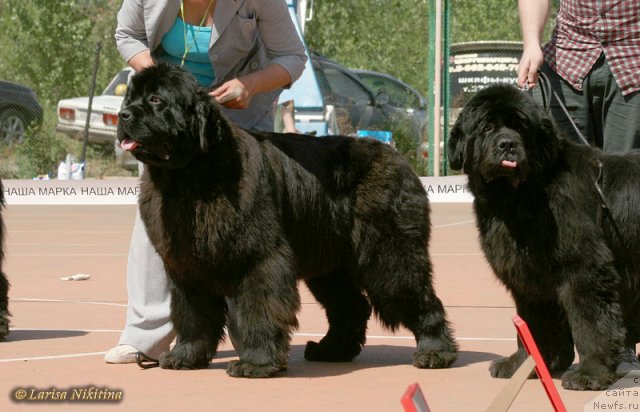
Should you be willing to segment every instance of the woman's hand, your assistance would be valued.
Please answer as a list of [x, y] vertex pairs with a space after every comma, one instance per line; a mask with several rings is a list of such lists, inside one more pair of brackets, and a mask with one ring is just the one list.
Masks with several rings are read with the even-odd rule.
[[215, 98], [217, 102], [228, 108], [235, 109], [244, 109], [248, 107], [253, 96], [259, 93], [268, 92], [287, 85], [291, 83], [291, 78], [287, 70], [279, 64], [270, 64], [260, 70], [226, 82], [209, 94]]
[[218, 103], [223, 105], [228, 108], [233, 109], [246, 109], [249, 105], [253, 94], [248, 89], [245, 83], [244, 83], [239, 79], [233, 79], [226, 82], [221, 86], [209, 93]]

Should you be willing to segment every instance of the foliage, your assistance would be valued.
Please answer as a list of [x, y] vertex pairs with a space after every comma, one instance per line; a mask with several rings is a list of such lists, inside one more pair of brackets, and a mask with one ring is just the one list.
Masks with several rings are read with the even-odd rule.
[[472, 0], [456, 0], [452, 2], [451, 19], [451, 31], [452, 43], [482, 40], [498, 40], [517, 41], [521, 40], [517, 1], [491, 0], [482, 1]]
[[22, 144], [14, 146], [15, 164], [15, 177], [29, 179], [39, 175], [55, 175], [58, 163], [67, 153], [70, 141], [62, 136], [55, 133], [55, 122], [52, 122], [52, 117], [46, 117], [43, 124], [38, 127], [32, 127], [28, 129]]
[[55, 105], [60, 99], [88, 94], [92, 76], [96, 42], [102, 42], [101, 69], [98, 76], [98, 92], [104, 87], [115, 71], [123, 65], [116, 52], [113, 37], [115, 21], [116, 0], [4, 0], [0, 12], [0, 43], [3, 49], [0, 53], [0, 78], [13, 81], [27, 85], [35, 89], [41, 102], [48, 106]]
[[[44, 124], [39, 130], [30, 130], [22, 146], [2, 149], [8, 157], [0, 166], [0, 176], [5, 177], [31, 178], [41, 174], [55, 174], [58, 164], [68, 152], [79, 151], [76, 142], [55, 132], [57, 102], [65, 98], [88, 95], [90, 90], [97, 43], [102, 43], [95, 93], [99, 94], [116, 72], [124, 65], [116, 50], [113, 35], [115, 28], [115, 16], [121, 0], [0, 0], [0, 53], [0, 79], [21, 83], [34, 89], [44, 110]], [[101, 163], [100, 154], [95, 160]]]
[[[80, 160], [82, 149], [82, 143], [55, 132], [55, 125], [56, 119], [51, 116], [46, 116], [41, 126], [29, 128], [22, 144], [0, 145], [0, 177], [11, 179], [30, 179], [37, 176], [49, 175], [51, 177], [56, 177], [58, 165], [65, 159], [67, 154], [72, 154], [76, 159]], [[124, 176], [131, 177], [133, 172], [119, 166], [115, 159], [112, 145], [108, 147], [100, 145], [89, 145], [87, 149], [86, 158], [89, 159], [85, 172], [87, 177]], [[45, 108], [45, 112], [54, 112], [54, 108]]]
[[351, 0], [347, 1], [327, 0], [314, 1], [313, 19], [307, 24], [305, 39], [309, 48], [339, 62], [347, 67], [385, 72], [400, 78], [422, 92], [426, 90], [427, 53], [428, 31], [428, 0]]
[[[509, 0], [487, 0], [483, 1], [471, 0], [456, 0], [452, 2], [451, 25], [452, 43], [482, 40], [496, 40], [521, 41], [520, 21], [519, 21], [517, 1]], [[551, 15], [547, 25], [544, 37], [546, 39], [550, 38], [552, 25], [559, 0], [552, 0]]]
[[[313, 19], [308, 23], [305, 37], [309, 48], [339, 62], [348, 67], [386, 72], [405, 81], [425, 95], [428, 89], [427, 78], [430, 13], [429, 0], [316, 0], [314, 6]], [[450, 0], [450, 43], [484, 40], [521, 40], [517, 4], [514, 0]]]
[[420, 138], [416, 138], [415, 126], [410, 119], [404, 117], [393, 122], [388, 129], [392, 131], [396, 150], [404, 156], [415, 171], [421, 176], [427, 174], [426, 165], [422, 160], [418, 152], [418, 146]]

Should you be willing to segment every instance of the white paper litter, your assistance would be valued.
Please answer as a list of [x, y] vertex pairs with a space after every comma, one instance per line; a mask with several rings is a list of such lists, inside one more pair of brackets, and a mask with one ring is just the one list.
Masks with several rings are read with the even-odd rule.
[[61, 277], [60, 280], [67, 281], [77, 281], [86, 280], [90, 278], [91, 278], [91, 276], [87, 274], [83, 274], [79, 273], [81, 274], [70, 275], [72, 276]]

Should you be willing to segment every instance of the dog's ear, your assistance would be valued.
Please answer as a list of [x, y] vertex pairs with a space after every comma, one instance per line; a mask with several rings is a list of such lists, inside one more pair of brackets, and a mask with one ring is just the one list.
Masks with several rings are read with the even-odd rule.
[[556, 161], [559, 144], [558, 131], [553, 120], [548, 113], [543, 113], [540, 119], [540, 129], [542, 136], [539, 136], [541, 155], [541, 159], [551, 164]]
[[195, 115], [197, 127], [197, 134], [199, 138], [202, 151], [207, 153], [209, 149], [209, 143], [221, 139], [220, 135], [222, 116], [213, 99], [205, 90], [199, 90], [197, 96], [197, 101], [195, 105]]
[[525, 137], [524, 142], [529, 162], [529, 166], [530, 174], [535, 175], [551, 169], [557, 161], [560, 142], [557, 128], [550, 114], [546, 110], [536, 105], [521, 105], [518, 115], [523, 121]]
[[458, 170], [462, 169], [464, 162], [464, 156], [466, 151], [466, 147], [468, 139], [466, 137], [462, 125], [466, 116], [465, 112], [463, 110], [458, 117], [450, 133], [448, 143], [448, 154], [449, 166], [454, 170]]
[[204, 90], [199, 90], [197, 97], [197, 101], [195, 105], [195, 122], [197, 126], [196, 133], [199, 137], [201, 149], [205, 153], [209, 151], [209, 145], [213, 142], [217, 142], [222, 140], [225, 133], [229, 130], [225, 118], [213, 98]]
[[197, 136], [198, 134], [201, 149], [204, 153], [208, 153], [208, 137], [210, 117], [210, 106], [207, 102], [201, 99], [195, 104], [195, 117], [197, 128]]

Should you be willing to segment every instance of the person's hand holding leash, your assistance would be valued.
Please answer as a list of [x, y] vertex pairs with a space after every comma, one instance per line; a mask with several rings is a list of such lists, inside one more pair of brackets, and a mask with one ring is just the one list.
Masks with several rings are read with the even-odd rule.
[[524, 50], [518, 66], [518, 72], [517, 85], [523, 88], [528, 89], [533, 87], [537, 84], [538, 78], [538, 70], [542, 65], [544, 61], [542, 50], [538, 47], [531, 47]]

